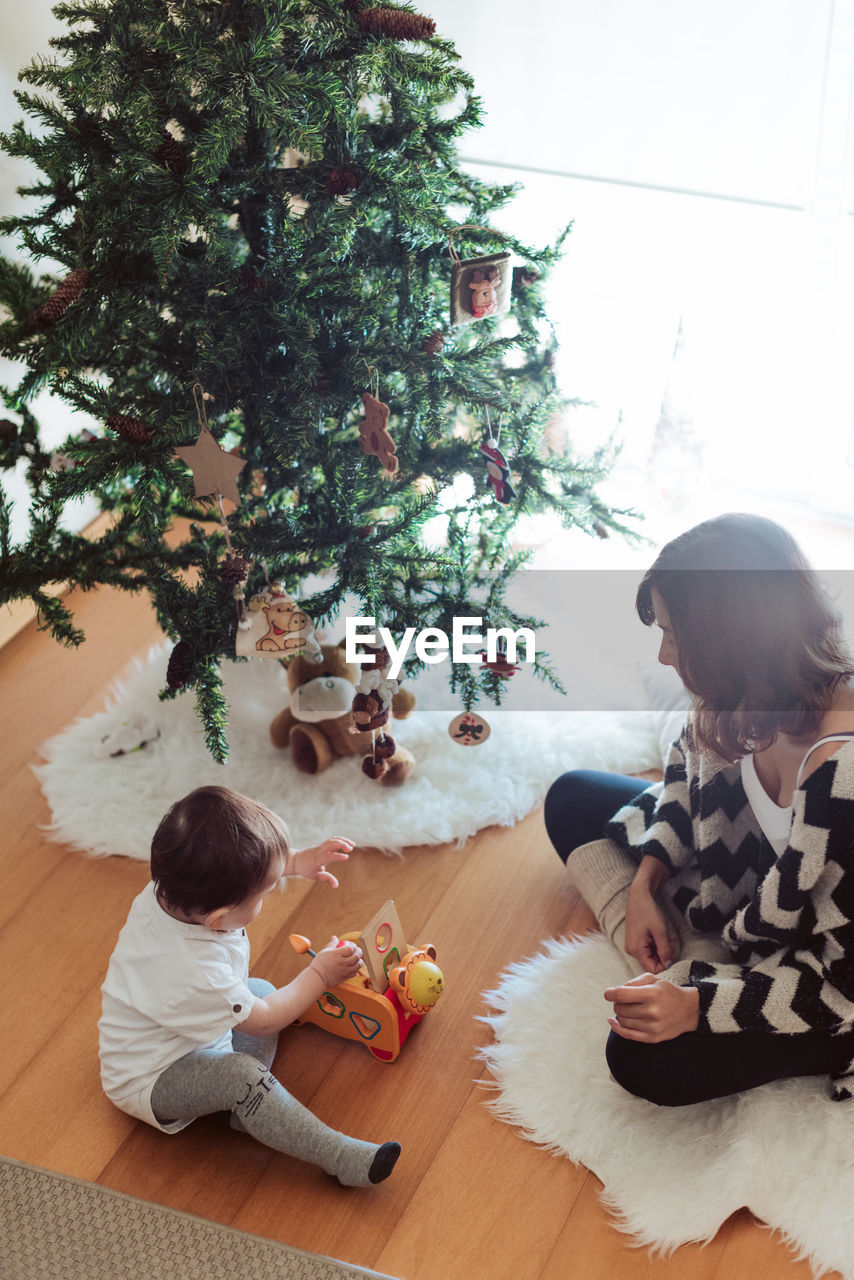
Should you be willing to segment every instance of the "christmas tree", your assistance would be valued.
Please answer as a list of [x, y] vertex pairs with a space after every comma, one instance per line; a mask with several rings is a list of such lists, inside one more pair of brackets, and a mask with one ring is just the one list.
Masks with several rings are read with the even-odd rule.
[[[7, 468], [25, 460], [32, 497], [30, 532], [12, 546], [8, 503], [0, 507], [1, 602], [28, 596], [60, 642], [82, 641], [66, 604], [43, 590], [54, 582], [149, 591], [173, 648], [163, 697], [193, 686], [211, 752], [223, 760], [227, 750], [220, 662], [233, 656], [246, 598], [275, 578], [318, 626], [335, 620], [346, 595], [393, 632], [430, 626], [450, 632], [454, 615], [480, 616], [492, 627], [541, 624], [518, 616], [505, 602], [506, 586], [525, 558], [512, 550], [512, 529], [520, 514], [546, 508], [593, 533], [623, 526], [594, 490], [608, 466], [607, 449], [582, 462], [547, 448], [545, 431], [563, 405], [553, 374], [554, 339], [543, 307], [542, 286], [567, 233], [545, 248], [528, 247], [490, 221], [516, 188], [482, 182], [460, 167], [454, 148], [461, 133], [478, 125], [483, 110], [451, 44], [411, 8], [351, 0], [80, 0], [55, 9], [68, 31], [52, 42], [57, 55], [27, 67], [18, 101], [37, 126], [16, 125], [4, 149], [36, 162], [41, 180], [23, 189], [28, 211], [0, 222], [28, 256], [0, 263], [1, 352], [27, 367], [19, 385], [4, 392], [8, 416], [0, 426], [0, 463]], [[30, 401], [45, 387], [100, 425], [69, 438], [53, 456], [43, 447]], [[108, 530], [93, 541], [60, 527], [67, 500], [92, 493], [113, 517]], [[489, 668], [452, 664], [449, 678], [467, 710], [483, 695], [499, 700], [502, 680]], [[461, 315], [447, 319], [453, 260]], [[441, 512], [444, 540], [424, 538], [424, 525]], [[481, 451], [501, 423], [498, 459]], [[453, 485], [462, 473], [474, 478], [472, 497]], [[165, 538], [189, 516], [186, 536]], [[464, 265], [486, 256], [476, 275]]]

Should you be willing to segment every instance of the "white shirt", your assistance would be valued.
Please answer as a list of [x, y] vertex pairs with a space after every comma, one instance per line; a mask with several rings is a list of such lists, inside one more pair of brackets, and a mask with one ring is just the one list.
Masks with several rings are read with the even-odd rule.
[[[787, 847], [793, 816], [793, 805], [780, 806], [767, 794], [757, 774], [754, 758], [752, 753], [741, 758], [741, 776], [746, 795], [759, 825], [778, 858]], [[854, 733], [848, 731], [824, 736], [811, 745], [802, 760], [798, 771], [795, 788], [799, 788], [804, 767], [812, 751], [821, 744], [831, 741], [846, 741], [854, 737]]]
[[248, 1017], [256, 998], [248, 987], [249, 943], [244, 929], [220, 933], [174, 919], [158, 904], [152, 882], [135, 898], [111, 958], [102, 990], [102, 1015], [99, 1022], [101, 1079], [106, 1096], [120, 1109], [164, 1131], [174, 1132], [186, 1126], [187, 1120], [160, 1126], [151, 1109], [150, 1094], [157, 1077], [176, 1060], [197, 1048], [231, 1051], [231, 1031]]

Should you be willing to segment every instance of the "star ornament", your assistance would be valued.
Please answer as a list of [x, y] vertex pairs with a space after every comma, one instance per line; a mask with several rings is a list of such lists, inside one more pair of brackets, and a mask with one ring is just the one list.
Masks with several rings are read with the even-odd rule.
[[175, 454], [189, 466], [193, 474], [195, 497], [201, 497], [218, 494], [239, 506], [240, 498], [235, 482], [237, 475], [246, 464], [245, 460], [238, 458], [222, 449], [208, 428], [203, 426], [194, 445], [176, 447]]

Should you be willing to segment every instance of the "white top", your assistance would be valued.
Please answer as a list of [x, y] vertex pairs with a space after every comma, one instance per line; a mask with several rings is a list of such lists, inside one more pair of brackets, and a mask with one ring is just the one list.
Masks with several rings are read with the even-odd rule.
[[[793, 805], [781, 806], [774, 802], [764, 789], [756, 771], [754, 756], [750, 754], [741, 758], [741, 776], [746, 795], [760, 827], [777, 855], [779, 857], [787, 846], [793, 813]], [[830, 741], [846, 741], [854, 736], [854, 732], [843, 732], [825, 736], [814, 743], [807, 751], [799, 767], [795, 790], [800, 786], [802, 772], [809, 756], [816, 747]]]
[[164, 1131], [174, 1132], [186, 1126], [187, 1120], [160, 1126], [152, 1112], [150, 1098], [154, 1083], [165, 1068], [197, 1048], [230, 1051], [232, 1029], [248, 1018], [256, 998], [248, 987], [249, 942], [244, 929], [220, 933], [174, 919], [159, 906], [151, 881], [134, 901], [111, 958], [102, 990], [102, 1015], [99, 1022], [101, 1079], [106, 1096], [120, 1109]]

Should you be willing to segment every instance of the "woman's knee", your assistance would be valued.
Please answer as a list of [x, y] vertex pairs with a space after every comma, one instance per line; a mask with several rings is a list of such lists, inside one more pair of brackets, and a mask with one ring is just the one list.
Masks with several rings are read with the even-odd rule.
[[679, 1073], [674, 1071], [674, 1064], [669, 1064], [664, 1060], [667, 1055], [657, 1051], [664, 1047], [629, 1040], [611, 1031], [605, 1049], [606, 1059], [611, 1075], [620, 1086], [631, 1094], [660, 1106], [680, 1106], [690, 1102], [689, 1098], [681, 1096]]
[[574, 848], [579, 844], [585, 842], [581, 832], [585, 814], [585, 797], [589, 795], [592, 772], [585, 770], [572, 770], [563, 774], [551, 784], [544, 801], [544, 819], [548, 835], [559, 856], [565, 862]]

